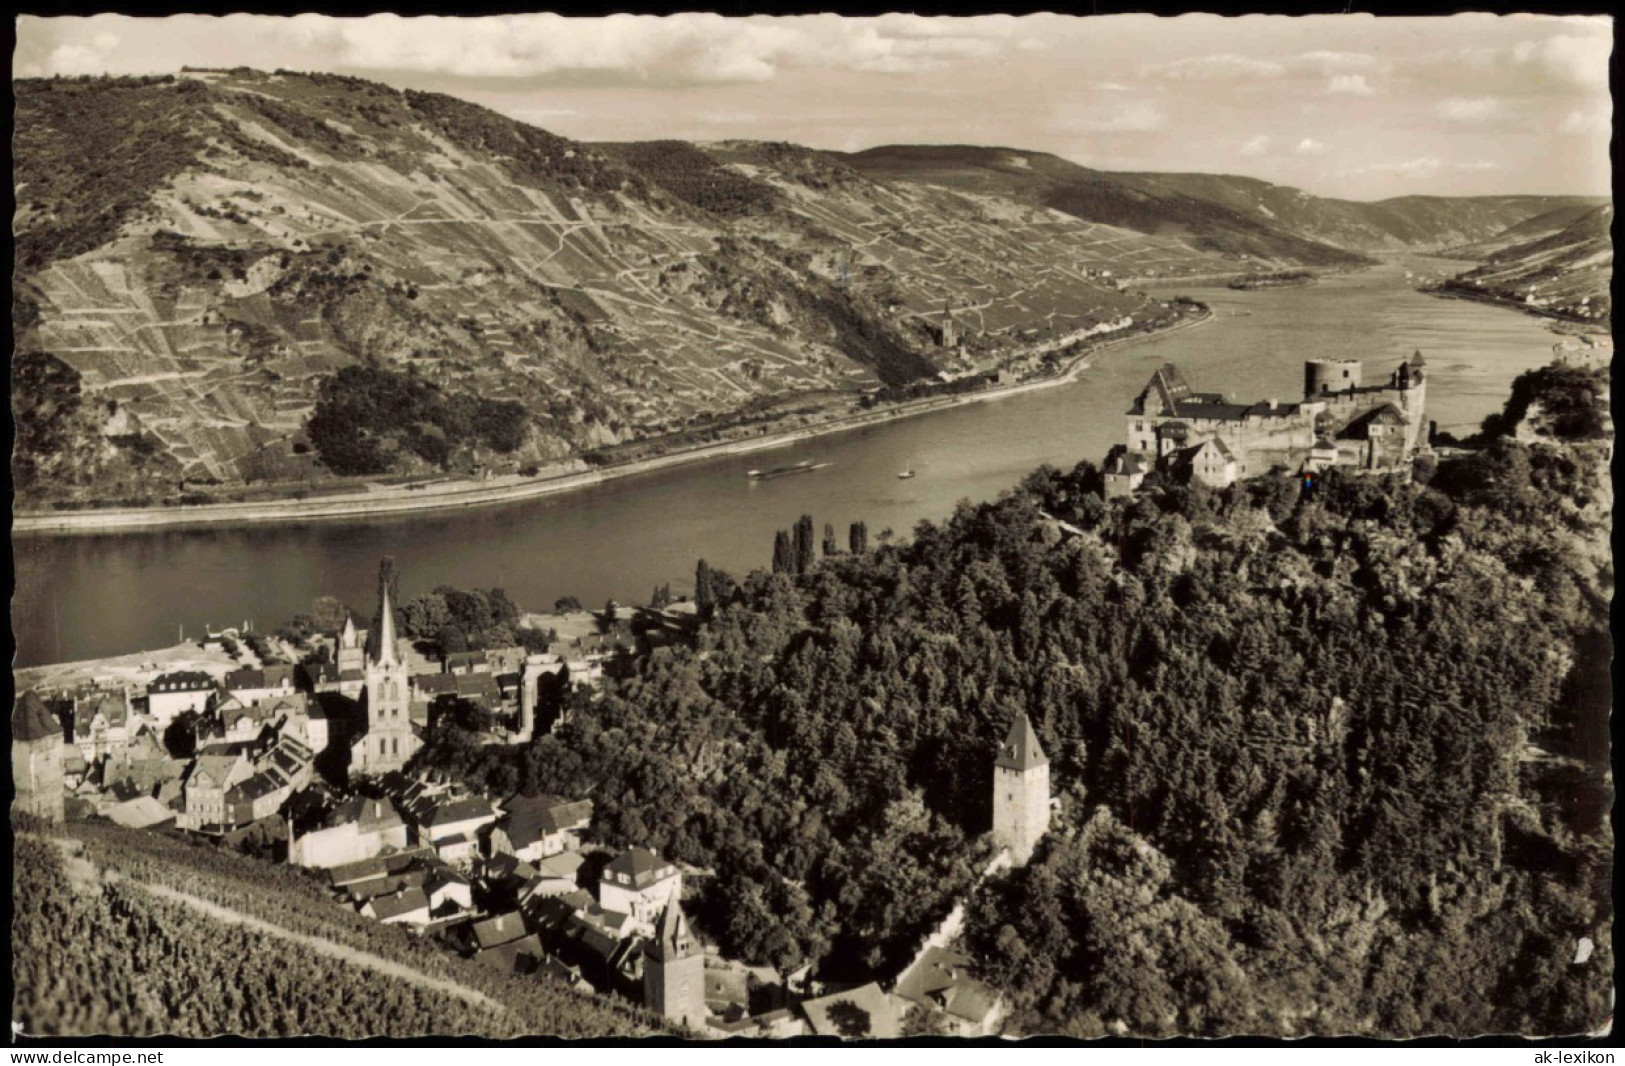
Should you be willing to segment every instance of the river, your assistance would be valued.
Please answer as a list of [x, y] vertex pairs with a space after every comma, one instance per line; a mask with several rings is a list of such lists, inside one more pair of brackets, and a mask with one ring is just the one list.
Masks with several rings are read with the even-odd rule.
[[[862, 518], [873, 536], [888, 527], [905, 536], [917, 521], [948, 516], [958, 500], [988, 500], [1043, 462], [1068, 467], [1085, 458], [1098, 462], [1123, 433], [1123, 413], [1157, 365], [1176, 361], [1195, 389], [1225, 391], [1233, 400], [1298, 399], [1305, 358], [1363, 358], [1367, 380], [1383, 378], [1401, 358], [1420, 348], [1429, 365], [1428, 413], [1443, 429], [1468, 430], [1501, 405], [1516, 374], [1547, 362], [1555, 339], [1535, 318], [1491, 305], [1432, 297], [1410, 290], [1403, 273], [1462, 269], [1461, 263], [1397, 256], [1372, 269], [1303, 287], [1250, 291], [1194, 287], [1179, 290], [1211, 304], [1216, 322], [1106, 353], [1074, 383], [820, 438], [768, 452], [705, 461], [551, 497], [464, 511], [231, 530], [203, 529], [13, 538], [17, 586], [12, 611], [19, 666], [101, 657], [172, 645], [178, 633], [252, 622], [269, 630], [327, 593], [370, 615], [379, 556], [395, 555], [408, 597], [440, 584], [503, 588], [527, 610], [549, 610], [556, 598], [571, 594], [593, 607], [610, 598], [643, 603], [658, 583], [689, 593], [696, 559], [739, 573], [769, 563], [775, 529], [790, 527], [803, 512], [835, 525], [843, 547], [848, 523]], [[806, 474], [752, 482], [746, 471], [806, 460], [830, 465]]]

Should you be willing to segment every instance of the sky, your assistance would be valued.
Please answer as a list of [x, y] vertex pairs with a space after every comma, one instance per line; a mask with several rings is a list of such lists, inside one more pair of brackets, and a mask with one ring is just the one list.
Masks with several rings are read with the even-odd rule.
[[1096, 168], [1243, 174], [1325, 195], [1370, 201], [1396, 195], [1608, 194], [1612, 20], [1596, 17], [1460, 15], [1434, 18], [1145, 16], [844, 17], [833, 15], [732, 18], [694, 14], [568, 18], [547, 14], [471, 18], [431, 17], [225, 16], [19, 18], [14, 76], [169, 73], [184, 65], [330, 71], [459, 96], [559, 134], [583, 140], [780, 140], [845, 151], [894, 143], [981, 144], [1045, 151]]

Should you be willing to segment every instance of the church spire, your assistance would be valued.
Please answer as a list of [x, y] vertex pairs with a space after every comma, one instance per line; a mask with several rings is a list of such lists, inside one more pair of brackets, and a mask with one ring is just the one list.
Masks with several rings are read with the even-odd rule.
[[392, 557], [385, 557], [380, 564], [380, 604], [378, 620], [372, 635], [373, 660], [380, 665], [393, 664], [396, 660], [396, 633], [391, 600], [391, 587], [394, 582], [395, 570]]
[[340, 647], [349, 649], [357, 647], [358, 636], [352, 615], [346, 610], [346, 618], [340, 634]]

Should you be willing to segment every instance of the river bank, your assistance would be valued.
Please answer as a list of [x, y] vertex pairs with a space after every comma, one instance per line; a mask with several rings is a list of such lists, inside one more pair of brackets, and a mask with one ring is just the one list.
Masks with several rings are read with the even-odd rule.
[[1053, 375], [1006, 386], [997, 386], [977, 392], [911, 400], [893, 406], [834, 418], [819, 424], [683, 449], [659, 456], [547, 478], [503, 475], [480, 481], [457, 480], [375, 487], [365, 493], [332, 497], [166, 507], [54, 512], [16, 512], [12, 535], [92, 534], [179, 527], [305, 522], [481, 507], [564, 493], [689, 463], [786, 447], [818, 437], [845, 432], [923, 414], [1016, 396], [1073, 382], [1095, 356], [1130, 345], [1164, 337], [1213, 320], [1213, 312], [1205, 310], [1164, 327], [1087, 346]]

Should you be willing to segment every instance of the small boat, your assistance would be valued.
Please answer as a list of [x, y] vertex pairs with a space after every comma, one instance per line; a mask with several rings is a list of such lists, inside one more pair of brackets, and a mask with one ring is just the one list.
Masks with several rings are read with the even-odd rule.
[[908, 469], [898, 473], [897, 477], [900, 479], [910, 479], [915, 477], [915, 471], [912, 469]]

